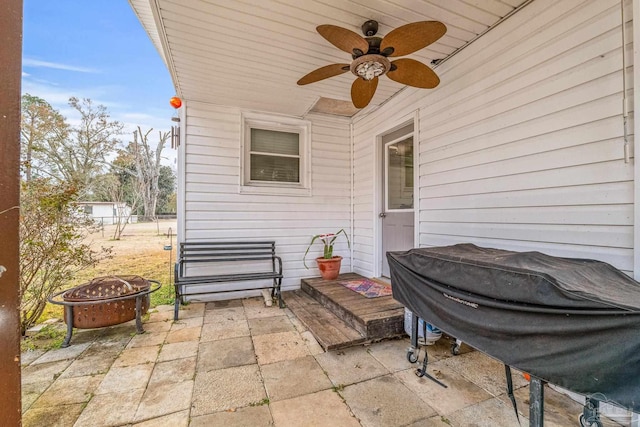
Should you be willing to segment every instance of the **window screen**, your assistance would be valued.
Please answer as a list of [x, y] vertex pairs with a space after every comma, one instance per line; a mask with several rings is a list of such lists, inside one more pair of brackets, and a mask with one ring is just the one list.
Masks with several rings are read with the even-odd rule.
[[300, 135], [297, 133], [276, 131], [251, 128], [250, 153], [250, 181], [266, 181], [300, 183]]

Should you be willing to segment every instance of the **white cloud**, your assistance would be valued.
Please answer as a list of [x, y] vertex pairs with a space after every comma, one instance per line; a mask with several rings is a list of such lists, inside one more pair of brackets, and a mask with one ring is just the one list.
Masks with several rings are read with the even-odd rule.
[[23, 78], [22, 83], [22, 93], [28, 93], [35, 96], [41, 97], [51, 104], [56, 108], [59, 108], [66, 105], [70, 96], [73, 96], [73, 90], [70, 90], [55, 86], [49, 83], [45, 83], [29, 78]]
[[69, 109], [68, 102], [70, 97], [84, 98], [88, 98], [92, 100], [95, 105], [100, 104], [105, 106], [110, 109], [116, 108], [121, 104], [104, 100], [105, 97], [114, 90], [114, 86], [97, 86], [95, 85], [85, 89], [80, 89], [69, 87], [65, 87], [50, 81], [32, 78], [31, 76], [23, 76], [22, 83], [22, 93], [28, 93], [32, 95], [37, 96], [47, 101], [64, 115]]
[[101, 71], [91, 68], [71, 65], [60, 63], [39, 60], [31, 58], [23, 58], [22, 63], [23, 67], [31, 67], [38, 68], [42, 67], [76, 72], [87, 73], [98, 73]]
[[137, 125], [141, 126], [143, 130], [150, 128], [157, 130], [169, 130], [172, 124], [169, 116], [155, 115], [150, 112], [139, 112], [123, 111], [119, 113], [119, 120], [127, 124], [132, 124], [132, 129], [136, 129]]
[[145, 113], [133, 112], [129, 112], [131, 113], [125, 113], [121, 116], [129, 120], [136, 121], [140, 121], [152, 119], [156, 119], [154, 117], [149, 114]]

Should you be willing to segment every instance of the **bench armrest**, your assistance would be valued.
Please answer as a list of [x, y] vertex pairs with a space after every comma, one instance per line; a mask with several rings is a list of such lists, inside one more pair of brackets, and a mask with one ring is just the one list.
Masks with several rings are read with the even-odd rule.
[[282, 261], [280, 257], [275, 255], [273, 257], [274, 261], [277, 260], [277, 269], [275, 269], [275, 262], [274, 265], [274, 270], [280, 275], [282, 275]]

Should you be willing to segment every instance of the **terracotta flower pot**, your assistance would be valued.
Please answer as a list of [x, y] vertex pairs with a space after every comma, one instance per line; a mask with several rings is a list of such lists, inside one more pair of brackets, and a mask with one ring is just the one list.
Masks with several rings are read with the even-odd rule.
[[321, 276], [324, 280], [334, 280], [339, 276], [340, 271], [342, 256], [334, 256], [330, 259], [326, 259], [322, 257], [315, 258], [316, 259]]

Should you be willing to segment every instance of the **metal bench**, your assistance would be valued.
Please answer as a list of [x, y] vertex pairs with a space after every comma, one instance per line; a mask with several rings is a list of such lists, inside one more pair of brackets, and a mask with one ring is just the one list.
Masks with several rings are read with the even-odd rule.
[[[280, 309], [285, 307], [281, 295], [282, 267], [281, 258], [275, 254], [275, 241], [232, 242], [184, 242], [179, 244], [179, 257], [175, 265], [175, 297], [174, 320], [178, 320], [179, 305], [185, 303], [185, 297], [200, 295], [209, 295], [224, 292], [235, 292], [271, 288], [271, 298], [277, 297]], [[198, 290], [204, 286], [226, 282], [242, 282], [256, 280], [272, 280], [268, 285], [228, 290]], [[203, 273], [189, 274], [189, 269], [198, 267], [208, 271]], [[220, 267], [219, 271], [209, 275], [208, 270]], [[228, 272], [234, 270], [241, 272]]]

